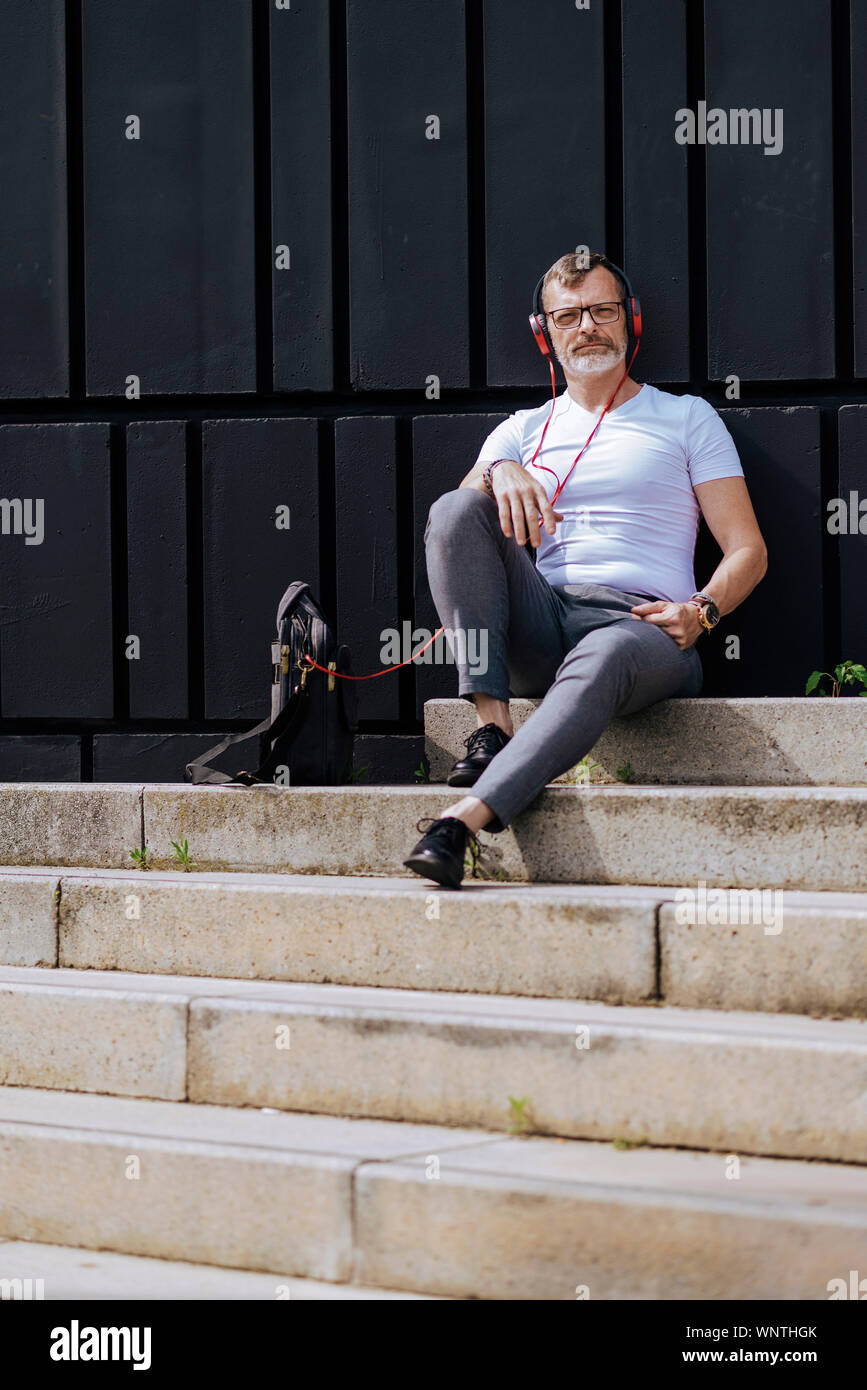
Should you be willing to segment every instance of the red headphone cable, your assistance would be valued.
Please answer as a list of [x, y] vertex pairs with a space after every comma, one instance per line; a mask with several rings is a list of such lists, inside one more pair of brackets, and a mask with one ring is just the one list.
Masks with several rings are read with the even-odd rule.
[[[558, 486], [551, 501], [552, 508], [572, 472], [594, 436], [621, 386], [629, 373], [640, 343], [640, 338], [635, 344], [632, 355], [623, 375], [609, 398], [594, 427], [572, 464], [568, 473], [561, 483], [552, 469], [544, 465], [538, 465], [539, 471], [547, 471], [558, 480]], [[356, 676], [340, 673], [322, 666], [306, 654], [303, 660], [308, 663], [306, 669], [315, 668], [330, 676], [358, 681], [376, 678], [411, 663], [445, 630], [443, 625], [409, 658], [376, 672], [361, 676]], [[549, 354], [548, 359], [552, 385], [552, 404], [538, 445], [528, 467], [532, 466], [542, 447], [545, 435], [556, 405], [556, 381], [553, 362]]]
[[[538, 470], [549, 472], [558, 481], [558, 486], [551, 501], [553, 507], [572, 472], [594, 436], [630, 370], [641, 340], [637, 340], [629, 362], [620, 380], [605, 405], [593, 429], [576, 457], [565, 478], [560, 482], [557, 474], [545, 465], [537, 465]], [[556, 387], [553, 363], [549, 355], [549, 365], [552, 381], [552, 404], [538, 445], [527, 467], [532, 467], [540, 451], [556, 405]]]

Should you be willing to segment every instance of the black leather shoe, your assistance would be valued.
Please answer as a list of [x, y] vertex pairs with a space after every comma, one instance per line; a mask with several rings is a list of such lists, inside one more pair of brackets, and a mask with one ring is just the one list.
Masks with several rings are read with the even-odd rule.
[[461, 787], [473, 785], [478, 779], [493, 759], [510, 741], [510, 737], [494, 723], [489, 723], [476, 729], [464, 742], [467, 752], [466, 756], [454, 764], [447, 778], [448, 785]]
[[429, 827], [404, 863], [406, 867], [446, 888], [456, 889], [460, 888], [464, 870], [464, 861], [467, 842], [472, 844], [477, 856], [479, 852], [479, 843], [474, 833], [460, 820], [454, 817], [423, 818], [417, 822], [417, 829], [422, 830], [426, 822]]

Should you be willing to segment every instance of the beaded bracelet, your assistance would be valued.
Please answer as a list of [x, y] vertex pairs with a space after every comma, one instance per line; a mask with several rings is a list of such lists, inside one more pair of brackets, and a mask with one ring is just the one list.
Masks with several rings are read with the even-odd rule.
[[491, 478], [491, 474], [494, 468], [500, 463], [512, 460], [503, 459], [499, 459], [487, 465], [482, 476], [484, 486], [491, 497], [494, 497], [494, 493]]

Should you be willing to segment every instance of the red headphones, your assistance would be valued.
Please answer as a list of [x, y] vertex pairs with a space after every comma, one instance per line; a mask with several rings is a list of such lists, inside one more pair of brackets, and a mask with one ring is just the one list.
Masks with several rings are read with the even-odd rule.
[[[560, 482], [551, 501], [553, 506], [575, 466], [593, 438], [610, 406], [630, 370], [639, 346], [642, 332], [642, 318], [640, 302], [625, 271], [606, 259], [603, 267], [621, 277], [626, 289], [625, 306], [627, 333], [634, 341], [634, 347], [627, 367], [600, 415], [593, 430], [575, 459], [565, 478]], [[556, 404], [556, 384], [554, 366], [555, 355], [553, 345], [545, 323], [545, 314], [540, 301], [544, 279], [543, 275], [537, 284], [534, 294], [533, 311], [529, 318], [530, 326], [539, 349], [548, 362], [551, 376], [552, 392], [551, 408], [538, 445], [529, 466], [533, 464], [539, 453]], [[557, 479], [557, 474], [543, 465], [538, 465], [539, 469], [550, 472]]]
[[[607, 263], [602, 266], [621, 278], [626, 289], [625, 307], [627, 332], [636, 342], [641, 339], [642, 323], [640, 302], [634, 291], [628, 276], [621, 268], [606, 259]], [[541, 296], [545, 275], [538, 282], [534, 293], [533, 311], [529, 319], [530, 326], [539, 349], [545, 357], [553, 357], [553, 345], [545, 323], [545, 316], [541, 301]]]

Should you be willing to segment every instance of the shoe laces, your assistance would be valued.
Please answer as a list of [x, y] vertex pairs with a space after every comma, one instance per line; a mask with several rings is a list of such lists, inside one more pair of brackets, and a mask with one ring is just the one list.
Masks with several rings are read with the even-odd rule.
[[499, 751], [503, 745], [501, 740], [508, 740], [508, 736], [493, 723], [478, 727], [463, 741], [469, 757], [477, 752], [492, 752]]
[[474, 853], [477, 858], [481, 856], [481, 846], [476, 835], [466, 824], [455, 817], [442, 817], [438, 818], [429, 817], [419, 819], [416, 823], [416, 828], [423, 834], [437, 834], [450, 841], [454, 841], [458, 833], [454, 826], [460, 826], [466, 837], [466, 841], [473, 846]]

